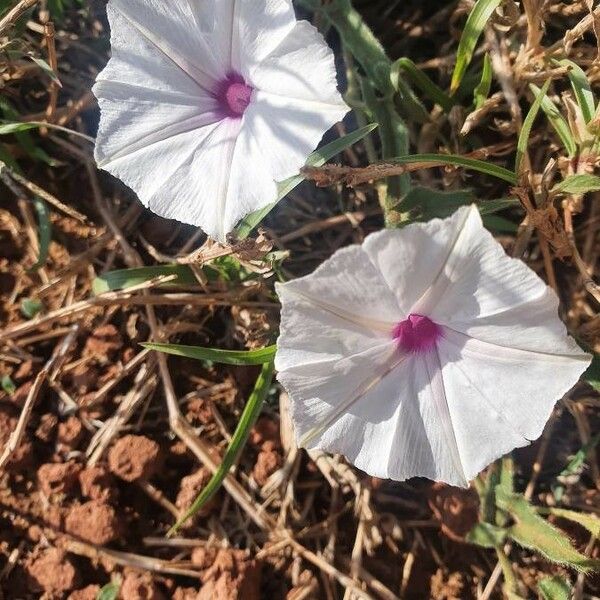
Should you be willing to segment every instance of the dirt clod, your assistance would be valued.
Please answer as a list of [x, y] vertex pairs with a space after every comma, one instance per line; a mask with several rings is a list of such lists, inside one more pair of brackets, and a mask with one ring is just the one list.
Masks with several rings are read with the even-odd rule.
[[[217, 551], [211, 566], [207, 570], [203, 578], [204, 583], [198, 595], [196, 600], [259, 600], [262, 569], [262, 564], [258, 561], [249, 558], [245, 551], [227, 549]], [[199, 562], [206, 563], [212, 553], [204, 551], [201, 557], [199, 552], [195, 552], [192, 559], [195, 564]]]
[[51, 548], [44, 551], [36, 557], [27, 565], [26, 570], [29, 580], [30, 587], [35, 590], [46, 592], [50, 594], [58, 594], [66, 592], [72, 589], [78, 584], [79, 578], [78, 572], [71, 561], [62, 550], [55, 548]]
[[75, 449], [82, 438], [83, 434], [83, 426], [81, 420], [75, 416], [71, 416], [66, 420], [58, 425], [57, 441], [68, 448]]
[[96, 501], [91, 501], [70, 509], [65, 521], [65, 527], [68, 533], [97, 545], [105, 545], [115, 540], [120, 535], [120, 523], [114, 508], [107, 504]]
[[91, 466], [83, 470], [79, 475], [80, 488], [83, 496], [95, 500], [107, 502], [115, 499], [117, 491], [114, 485], [114, 479], [111, 473], [103, 466]]
[[435, 483], [430, 490], [429, 503], [435, 517], [440, 521], [442, 532], [452, 540], [461, 542], [479, 520], [479, 498], [477, 492], [472, 489], [463, 489], [454, 487], [441, 483]]
[[265, 485], [270, 476], [279, 469], [282, 463], [282, 457], [275, 449], [275, 444], [270, 441], [264, 443], [262, 449], [259, 453], [252, 474], [257, 484], [261, 486]]
[[96, 600], [101, 589], [99, 585], [93, 585], [93, 584], [79, 590], [74, 591], [68, 596], [67, 600]]
[[[24, 439], [12, 454], [6, 466], [6, 470], [10, 472], [15, 472], [25, 468], [30, 465], [33, 455], [33, 449], [32, 444], [29, 440]], [[17, 424], [18, 420], [14, 410], [10, 405], [0, 404], [0, 448], [4, 448]]]
[[108, 460], [110, 470], [117, 476], [126, 481], [134, 481], [140, 479], [147, 479], [152, 476], [159, 466], [160, 454], [160, 448], [157, 443], [144, 436], [126, 435], [118, 440], [112, 447], [109, 453]]
[[[185, 511], [190, 507], [200, 492], [207, 484], [212, 476], [206, 468], [201, 468], [193, 474], [182, 479], [179, 492], [175, 503], [178, 509]], [[197, 514], [198, 517], [205, 516], [211, 512], [214, 507], [214, 500], [205, 505]]]
[[131, 571], [126, 574], [120, 589], [119, 599], [124, 600], [165, 600], [165, 596], [159, 589], [149, 573], [140, 573]]
[[38, 483], [41, 490], [47, 497], [53, 494], [67, 494], [71, 492], [77, 483], [78, 477], [82, 469], [81, 465], [72, 461], [64, 463], [48, 463], [40, 466], [37, 472]]

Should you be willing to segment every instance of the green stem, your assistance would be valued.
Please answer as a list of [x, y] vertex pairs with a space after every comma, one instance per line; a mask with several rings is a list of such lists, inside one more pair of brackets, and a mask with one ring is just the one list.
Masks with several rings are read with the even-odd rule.
[[504, 550], [501, 546], [497, 546], [496, 551], [503, 574], [505, 583], [505, 587], [507, 591], [514, 594], [518, 593], [518, 583], [513, 570], [510, 560]]
[[[350, 0], [334, 0], [321, 6], [321, 10], [341, 36], [344, 47], [351, 53], [366, 74], [366, 78], [361, 79], [363, 96], [367, 110], [379, 125], [378, 132], [381, 138], [383, 159], [407, 155], [409, 151], [409, 134], [406, 125], [397, 112], [395, 105], [396, 92], [391, 77], [392, 64], [381, 44], [360, 14], [353, 6]], [[386, 227], [396, 227], [401, 221], [398, 205], [410, 189], [410, 178], [407, 174], [398, 177], [390, 178], [387, 183], [387, 192], [383, 187], [379, 190], [380, 198], [386, 221]]]

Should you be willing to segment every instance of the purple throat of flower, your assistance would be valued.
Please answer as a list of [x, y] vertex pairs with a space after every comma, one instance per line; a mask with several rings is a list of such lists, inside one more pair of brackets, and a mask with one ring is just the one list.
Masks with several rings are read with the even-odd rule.
[[219, 82], [213, 94], [218, 103], [218, 109], [223, 117], [236, 118], [241, 118], [245, 112], [252, 100], [254, 88], [247, 84], [243, 76], [237, 73], [229, 73], [223, 80]]
[[441, 327], [426, 316], [415, 314], [410, 314], [408, 318], [398, 323], [394, 328], [392, 333], [393, 337], [397, 342], [400, 349], [409, 353], [423, 353], [433, 350], [442, 334]]

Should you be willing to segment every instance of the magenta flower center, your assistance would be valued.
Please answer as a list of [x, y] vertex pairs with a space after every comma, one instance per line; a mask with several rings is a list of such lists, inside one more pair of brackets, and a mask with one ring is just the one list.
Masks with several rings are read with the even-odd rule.
[[435, 347], [437, 342], [442, 333], [440, 326], [425, 316], [414, 314], [410, 314], [407, 319], [398, 323], [393, 330], [393, 336], [402, 350], [411, 353], [427, 352]]
[[252, 99], [254, 88], [247, 84], [244, 78], [239, 73], [231, 73], [219, 83], [215, 91], [214, 96], [218, 102], [218, 110], [221, 112], [223, 117], [240, 118], [244, 114]]

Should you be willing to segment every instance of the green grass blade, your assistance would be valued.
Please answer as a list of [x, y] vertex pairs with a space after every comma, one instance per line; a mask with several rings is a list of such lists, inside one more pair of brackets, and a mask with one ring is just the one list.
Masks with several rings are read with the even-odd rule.
[[564, 59], [556, 62], [560, 65], [569, 68], [568, 76], [573, 90], [584, 117], [586, 123], [589, 123], [594, 117], [596, 110], [596, 105], [593, 91], [586, 74], [576, 63], [568, 59]]
[[[569, 157], [574, 157], [577, 153], [577, 145], [566, 119], [563, 117], [558, 108], [548, 96], [542, 96], [541, 107], [561, 141], [566, 150]], [[541, 89], [534, 84], [530, 84], [530, 88], [536, 99], [541, 95]]]
[[159, 351], [167, 354], [199, 360], [205, 360], [225, 364], [241, 366], [250, 365], [258, 365], [273, 361], [276, 350], [276, 345], [269, 346], [261, 349], [248, 351], [235, 351], [184, 345], [161, 343], [143, 343], [142, 346], [148, 349]]
[[[370, 124], [340, 138], [326, 145], [312, 153], [307, 160], [306, 165], [318, 167], [323, 165], [329, 160], [354, 144], [361, 140], [377, 128], [377, 124]], [[237, 234], [240, 239], [245, 239], [264, 219], [276, 205], [280, 201], [286, 196], [306, 178], [300, 174], [288, 179], [278, 184], [278, 197], [276, 201], [259, 210], [252, 213], [240, 221], [237, 228]]]
[[505, 181], [516, 186], [517, 179], [514, 173], [500, 166], [488, 162], [459, 155], [447, 154], [416, 154], [391, 159], [385, 162], [400, 165], [406, 165], [418, 163], [427, 163], [449, 165], [462, 167], [489, 175]]
[[22, 122], [2, 122], [0, 125], [0, 135], [6, 135], [18, 133], [26, 131], [31, 129], [38, 128], [37, 124]]
[[577, 194], [584, 194], [590, 192], [595, 192], [600, 191], [600, 176], [583, 174], [577, 174], [568, 177], [558, 184], [552, 189], [552, 193]]
[[216, 493], [245, 446], [251, 430], [259, 416], [271, 385], [274, 371], [274, 364], [272, 361], [264, 364], [251, 395], [245, 407], [220, 466], [208, 483], [187, 511], [170, 530], [167, 535], [173, 535], [187, 520], [195, 515]]
[[34, 196], [33, 201], [34, 208], [37, 216], [38, 226], [38, 235], [39, 253], [36, 263], [28, 270], [31, 272], [35, 271], [44, 266], [47, 261], [51, 239], [52, 229], [50, 218], [50, 213], [46, 203], [40, 198]]
[[419, 69], [411, 59], [405, 57], [397, 60], [392, 67], [392, 72], [397, 69], [404, 71], [413, 84], [419, 88], [422, 92], [434, 102], [440, 105], [447, 114], [455, 103], [453, 99], [438, 86], [420, 69]]
[[538, 590], [543, 600], [569, 600], [571, 597], [572, 590], [569, 582], [559, 575], [550, 577], [546, 577], [540, 580], [538, 584]]
[[543, 100], [546, 96], [551, 80], [548, 79], [535, 99], [524, 121], [519, 137], [517, 145], [517, 152], [515, 164], [515, 173], [520, 177], [524, 168], [524, 159], [527, 151], [529, 140], [534, 123], [542, 104]]
[[93, 293], [97, 295], [109, 291], [119, 290], [143, 284], [145, 282], [161, 276], [177, 276], [174, 280], [165, 283], [164, 286], [177, 286], [194, 285], [199, 282], [189, 267], [185, 265], [160, 265], [111, 271], [98, 276], [93, 283]]
[[482, 74], [480, 82], [475, 88], [473, 93], [474, 97], [474, 105], [476, 110], [482, 107], [489, 95], [491, 88], [493, 73], [491, 58], [487, 52], [484, 57]]
[[462, 33], [457, 52], [457, 58], [451, 82], [451, 93], [456, 92], [459, 87], [473, 56], [475, 48], [487, 22], [493, 13], [500, 4], [502, 0], [477, 0], [477, 1], [468, 18]]

